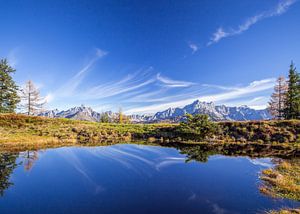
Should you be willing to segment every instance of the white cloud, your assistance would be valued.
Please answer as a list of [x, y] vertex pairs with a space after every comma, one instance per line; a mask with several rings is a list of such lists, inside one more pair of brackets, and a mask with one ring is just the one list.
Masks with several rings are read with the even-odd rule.
[[100, 49], [96, 49], [96, 51], [94, 57], [90, 59], [88, 63], [79, 71], [66, 83], [55, 92], [56, 95], [61, 97], [73, 95], [79, 85], [80, 85], [86, 74], [97, 61], [107, 55], [107, 52], [104, 51]]
[[195, 84], [195, 83], [183, 81], [179, 81], [170, 79], [171, 78], [163, 77], [159, 72], [156, 76], [157, 80], [158, 80], [163, 83], [167, 87], [189, 87]]
[[140, 91], [142, 92], [137, 91], [136, 93], [131, 93], [127, 95], [129, 95], [127, 100], [130, 101], [135, 102], [139, 102], [137, 101], [143, 100], [143, 102], [154, 102], [156, 101], [156, 97], [161, 95], [168, 91], [168, 89], [166, 88], [162, 88], [160, 89], [155, 90], [148, 92], [150, 91]]
[[261, 13], [254, 16], [248, 18], [245, 22], [240, 25], [235, 29], [225, 30], [221, 27], [217, 29], [217, 30], [213, 35], [209, 42], [208, 41], [207, 46], [209, 46], [220, 41], [222, 39], [228, 37], [234, 36], [242, 33], [247, 30], [253, 25], [262, 20], [268, 18], [281, 15], [285, 13], [290, 7], [290, 6], [294, 4], [297, 0], [281, 0], [277, 5], [276, 7], [268, 11], [265, 11]]
[[[163, 93], [168, 91], [168, 88], [187, 88], [195, 85], [195, 83], [184, 81], [180, 81], [171, 79], [167, 77], [164, 77], [159, 74], [153, 75], [153, 69], [154, 68], [150, 67], [144, 70], [140, 70], [132, 74], [129, 74], [123, 78], [117, 81], [111, 81], [104, 84], [93, 86], [84, 91], [77, 93], [77, 97], [86, 100], [96, 100], [115, 97], [118, 95], [118, 100], [120, 101], [124, 98], [126, 102], [135, 100], [142, 101], [148, 101], [144, 99], [146, 99], [156, 95], [160, 95]], [[153, 86], [156, 89], [153, 92]]]
[[267, 168], [271, 168], [273, 166], [272, 162], [270, 158], [256, 159], [247, 158], [251, 164], [252, 163], [254, 165], [255, 165]]
[[54, 95], [52, 93], [48, 93], [45, 98], [46, 103], [50, 103], [54, 98]]
[[293, 4], [298, 0], [283, 0], [280, 2], [279, 3], [275, 9], [276, 10], [271, 11], [270, 14], [271, 15], [273, 16], [280, 15], [286, 12], [292, 4]]
[[107, 55], [108, 53], [108, 52], [98, 48], [96, 48], [96, 56], [99, 58], [101, 58]]
[[146, 113], [155, 113], [155, 112], [164, 110], [168, 108], [182, 107], [186, 105], [191, 103], [197, 99], [201, 101], [210, 102], [222, 102], [235, 99], [241, 98], [245, 96], [245, 95], [249, 95], [268, 90], [273, 88], [275, 83], [275, 78], [269, 78], [271, 79], [267, 79], [251, 82], [249, 85], [242, 87], [235, 88], [229, 91], [222, 92], [218, 93], [212, 93], [214, 94], [207, 95], [200, 97], [194, 97], [187, 99], [176, 100], [174, 101], [164, 103], [145, 106], [128, 109], [125, 113], [129, 114], [133, 113], [137, 113], [141, 114]]
[[[76, 102], [85, 103], [92, 103], [99, 110], [108, 110], [106, 105], [113, 106], [121, 106], [125, 104], [126, 108], [134, 103], [159, 102], [158, 97], [164, 95], [165, 100], [168, 99], [173, 99], [173, 97], [168, 94], [169, 90], [173, 91], [182, 88], [188, 89], [196, 83], [176, 80], [154, 73], [152, 67], [145, 69], [141, 69], [118, 80], [108, 81], [105, 83], [101, 83], [97, 85], [85, 85], [86, 88], [79, 91], [78, 88], [82, 83], [87, 73], [99, 59], [108, 54], [98, 48], [94, 57], [66, 83], [61, 86], [58, 90], [48, 95], [47, 99], [49, 103], [55, 99], [57, 103], [65, 102], [69, 102], [71, 97], [76, 97]], [[187, 97], [188, 93], [185, 93], [185, 97]], [[167, 93], [169, 97], [165, 97]]]
[[130, 74], [118, 81], [113, 81], [106, 84], [101, 84], [93, 87], [89, 89], [81, 95], [89, 99], [101, 99], [118, 95], [136, 90], [146, 86], [154, 82], [155, 82], [155, 78], [150, 76], [149, 72], [153, 69], [151, 67], [143, 71], [139, 71], [134, 73], [135, 74]]
[[197, 46], [195, 43], [190, 43], [192, 42], [188, 43], [189, 48], [192, 50], [192, 54], [193, 54], [199, 50], [198, 44]]
[[211, 84], [202, 84], [202, 86], [206, 87], [215, 88], [223, 90], [227, 90], [225, 91], [230, 90], [234, 90], [238, 89], [238, 87], [226, 86], [217, 85]]
[[161, 169], [166, 168], [172, 165], [183, 164], [185, 163], [185, 159], [187, 158], [181, 157], [165, 157], [165, 158], [158, 162], [155, 167], [158, 171], [163, 170]]
[[211, 39], [208, 43], [207, 45], [209, 46], [210, 45], [214, 43], [216, 43], [221, 40], [221, 39], [226, 37], [230, 35], [230, 34], [224, 31], [222, 27], [220, 27], [220, 29], [219, 27], [215, 33], [214, 33], [212, 38]]
[[104, 103], [106, 104], [96, 105], [92, 106], [93, 110], [97, 111], [98, 112], [102, 112], [115, 110], [116, 111], [118, 110], [118, 106], [117, 106], [110, 104]]
[[196, 86], [197, 87], [191, 87], [186, 90], [176, 90], [176, 92], [171, 95], [169, 90], [174, 88], [166, 88], [155, 90], [154, 92], [144, 93], [140, 94], [129, 99], [126, 101], [134, 102], [138, 102], [138, 100], [142, 101], [144, 103], [162, 103], [171, 102], [175, 100], [180, 100], [190, 98], [195, 99], [206, 92], [207, 92], [207, 88], [200, 88]]
[[200, 100], [205, 101], [214, 101], [212, 102], [228, 100], [242, 96], [257, 92], [262, 91], [273, 88], [276, 80], [275, 78], [269, 78], [271, 79], [267, 79], [251, 82], [248, 86], [244, 87], [241, 87], [228, 92], [222, 93], [220, 94], [210, 95], [200, 98]]
[[19, 61], [18, 60], [17, 55], [19, 48], [15, 48], [11, 50], [10, 50], [7, 56], [7, 59], [11, 67], [12, 66], [14, 68], [16, 67]]
[[[83, 103], [88, 103], [93, 106], [98, 110], [109, 110], [112, 106], [123, 107], [126, 114], [133, 113], [154, 113], [158, 111], [164, 110], [170, 107], [182, 107], [193, 102], [197, 99], [208, 102], [212, 101], [218, 103], [235, 103], [236, 105], [247, 104], [252, 107], [261, 108], [267, 103], [266, 99], [259, 98], [266, 91], [274, 87], [275, 78], [254, 81], [245, 86], [226, 86], [203, 84], [179, 80], [175, 80], [154, 72], [152, 67], [142, 70], [141, 69], [118, 80], [111, 81], [94, 85], [84, 85], [86, 88], [79, 91], [78, 88], [82, 82], [86, 74], [98, 60], [107, 54], [99, 49], [96, 52], [94, 57], [90, 60], [88, 64], [79, 71], [65, 84], [53, 93], [49, 93], [46, 97], [48, 103], [55, 99], [56, 103], [67, 103], [71, 105]], [[76, 101], [72, 100], [76, 96]]]
[[253, 97], [255, 98], [244, 97], [246, 98], [239, 100], [235, 100], [222, 103], [228, 106], [234, 106], [245, 105], [249, 107], [257, 110], [264, 109], [267, 107], [270, 97], [264, 96]]

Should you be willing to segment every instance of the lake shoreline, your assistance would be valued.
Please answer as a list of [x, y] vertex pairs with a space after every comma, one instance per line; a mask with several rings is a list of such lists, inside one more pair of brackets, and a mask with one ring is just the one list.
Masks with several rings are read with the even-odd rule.
[[[81, 200], [90, 203], [88, 209], [99, 209], [92, 206], [94, 202], [88, 195], [98, 201], [109, 196], [111, 191], [115, 191], [113, 196], [119, 204], [120, 197], [124, 197], [119, 188], [132, 192], [137, 198], [130, 197], [129, 203], [124, 204], [123, 209], [127, 207], [135, 207], [144, 199], [140, 195], [148, 195], [144, 204], [153, 204], [152, 201], [157, 199], [160, 189], [150, 187], [162, 185], [167, 188], [168, 197], [163, 196], [159, 201], [158, 205], [165, 205], [173, 195], [181, 195], [177, 198], [179, 206], [181, 201], [186, 201], [190, 203], [195, 203], [198, 207], [182, 205], [184, 214], [188, 208], [191, 213], [195, 213], [195, 209], [204, 210], [208, 213], [214, 213], [212, 204], [206, 201], [215, 201], [229, 213], [238, 212], [244, 214], [246, 209], [251, 213], [255, 211], [266, 212], [271, 209], [290, 208], [300, 205], [293, 200], [274, 200], [267, 195], [260, 194], [258, 188], [260, 184], [259, 179], [260, 171], [274, 166], [270, 158], [250, 158], [246, 156], [218, 155], [213, 151], [199, 150], [200, 144], [192, 146], [188, 145], [179, 149], [171, 147], [163, 147], [156, 144], [149, 146], [147, 142], [140, 142], [140, 145], [119, 144], [105, 147], [67, 147], [56, 149], [49, 149], [37, 151], [0, 153], [2, 160], [3, 183], [4, 184], [1, 208], [6, 209], [8, 213], [16, 213], [12, 210], [20, 207], [20, 201], [26, 201], [26, 205], [23, 209], [27, 209], [28, 205], [41, 203], [41, 195], [47, 196], [47, 204], [57, 200], [57, 194], [55, 189], [44, 191], [44, 186], [60, 185], [73, 192], [58, 200], [62, 200], [71, 195], [77, 197], [78, 193], [86, 195]], [[27, 201], [29, 190], [22, 194], [23, 198], [16, 198], [15, 194], [20, 194], [23, 189], [29, 187], [36, 199]], [[224, 192], [223, 185], [226, 189], [226, 197], [215, 198], [214, 194], [220, 196]], [[103, 189], [99, 194], [95, 194], [95, 188], [101, 185]], [[16, 203], [16, 208], [7, 203], [11, 199]], [[247, 197], [239, 200], [241, 192]], [[30, 208], [34, 214], [37, 209]], [[153, 193], [152, 189], [157, 190], [157, 194]], [[165, 207], [172, 207], [171, 202]], [[144, 178], [150, 173], [151, 177]], [[194, 193], [198, 199], [194, 200]], [[228, 194], [232, 199], [228, 201]], [[173, 194], [178, 191], [182, 194]], [[99, 205], [104, 211], [103, 205]], [[60, 209], [53, 205], [54, 209]], [[115, 184], [119, 187], [114, 189]], [[177, 207], [171, 211], [176, 211]]]
[[278, 150], [287, 151], [293, 150], [295, 154], [299, 155], [300, 120], [282, 121], [268, 121], [220, 122], [216, 123], [220, 128], [220, 134], [204, 139], [189, 139], [177, 130], [178, 124], [122, 124], [100, 123], [74, 120], [57, 118], [53, 119], [43, 117], [29, 116], [17, 114], [0, 114], [0, 150], [7, 151], [34, 150], [57, 147], [68, 146], [91, 145], [107, 145], [120, 142], [145, 141], [149, 143], [169, 146], [172, 145], [205, 145], [213, 149], [218, 147], [227, 148], [238, 151], [243, 147], [247, 150], [247, 146], [253, 150], [259, 151], [260, 148], [274, 148]]
[[[106, 146], [118, 144], [131, 144], [150, 145], [164, 147], [175, 148], [182, 154], [186, 155], [186, 161], [192, 161], [207, 162], [212, 155], [219, 155], [239, 157], [244, 156], [251, 158], [259, 158], [270, 157], [275, 159], [281, 159], [287, 161], [300, 157], [300, 145], [299, 141], [300, 125], [300, 120], [284, 121], [260, 121], [230, 122], [218, 122], [221, 131], [219, 136], [211, 136], [205, 139], [189, 139], [181, 135], [177, 128], [179, 124], [121, 124], [99, 123], [56, 118], [52, 119], [48, 118], [13, 114], [0, 114], [0, 153], [9, 153], [40, 150], [53, 148], [68, 147], [91, 147]], [[272, 182], [273, 186], [264, 181], [272, 181], [275, 173], [277, 181], [284, 172], [277, 170], [281, 168], [269, 169], [262, 172], [261, 180], [266, 184], [260, 189], [262, 193], [273, 193], [266, 195], [285, 198], [287, 195], [281, 195], [275, 192], [279, 183]], [[266, 211], [266, 213], [296, 213], [298, 209], [293, 210], [279, 211], [274, 210]], [[294, 173], [292, 166], [284, 173]], [[298, 201], [300, 198], [290, 198]], [[288, 174], [287, 179], [292, 177]]]

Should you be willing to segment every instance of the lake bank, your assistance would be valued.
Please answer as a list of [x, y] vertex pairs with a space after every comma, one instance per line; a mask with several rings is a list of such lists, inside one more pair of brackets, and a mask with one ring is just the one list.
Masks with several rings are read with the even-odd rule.
[[99, 123], [56, 118], [58, 119], [52, 119], [48, 118], [13, 114], [0, 114], [0, 150], [12, 151], [17, 150], [30, 150], [55, 147], [68, 146], [72, 146], [81, 144], [98, 145], [104, 145], [117, 142], [146, 141], [161, 144], [202, 144], [208, 143], [214, 146], [223, 145], [246, 145], [251, 144], [258, 148], [262, 145], [272, 145], [275, 147], [283, 147], [279, 150], [289, 150], [290, 147], [299, 148], [300, 124], [300, 120], [282, 121], [257, 121], [235, 122], [222, 122], [216, 123], [219, 128], [218, 134], [197, 142], [183, 135], [178, 129], [179, 124], [123, 124]]
[[[300, 158], [287, 160], [279, 159], [275, 159], [272, 161], [276, 163], [276, 166], [272, 168], [266, 169], [261, 172], [260, 178], [263, 182], [259, 188], [262, 193], [269, 196], [274, 198], [289, 199], [296, 201], [300, 201]], [[300, 209], [291, 209], [285, 208], [280, 210], [273, 210], [266, 212], [269, 214], [300, 214]]]
[[[225, 157], [264, 158], [279, 158], [283, 160], [289, 160], [300, 156], [299, 131], [300, 122], [295, 120], [291, 121], [259, 121], [237, 122], [223, 122], [217, 123], [220, 131], [218, 135], [212, 136], [208, 139], [196, 141], [187, 138], [180, 133], [177, 128], [179, 124], [118, 124], [89, 122], [66, 119], [49, 119], [49, 118], [10, 114], [2, 114], [0, 117], [0, 152], [21, 152], [29, 150], [37, 150], [53, 148], [54, 152], [59, 147], [67, 147], [62, 149], [98, 150], [100, 146], [105, 146], [117, 144], [124, 144], [129, 143], [139, 145], [154, 145], [162, 149], [172, 149], [176, 148], [181, 154], [185, 156], [185, 162], [195, 161], [204, 163], [208, 162], [211, 157], [221, 155]], [[270, 180], [265, 173], [273, 169], [264, 169], [262, 176], [265, 180]], [[269, 213], [284, 213], [285, 211], [277, 211], [273, 210]], [[271, 171], [268, 175], [272, 175], [281, 172]], [[278, 188], [268, 186], [270, 191]], [[288, 173], [295, 173], [290, 167]], [[287, 210], [286, 212], [293, 213]]]

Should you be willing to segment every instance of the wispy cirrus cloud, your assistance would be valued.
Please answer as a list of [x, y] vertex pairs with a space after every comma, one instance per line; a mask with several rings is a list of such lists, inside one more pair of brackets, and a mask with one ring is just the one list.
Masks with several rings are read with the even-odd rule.
[[202, 84], [202, 86], [212, 88], [217, 88], [223, 90], [234, 90], [238, 89], [238, 87], [230, 86], [224, 86], [212, 84]]
[[112, 81], [105, 84], [101, 84], [93, 87], [84, 92], [83, 91], [83, 96], [87, 97], [85, 98], [100, 99], [110, 97], [134, 91], [147, 86], [150, 84], [155, 82], [155, 79], [151, 74], [152, 67], [148, 68], [148, 69], [130, 74], [118, 81]]
[[199, 49], [198, 45], [192, 42], [190, 42], [189, 41], [188, 46], [192, 51], [192, 55], [193, 54], [199, 50]]
[[[137, 98], [144, 98], [152, 96], [157, 95], [161, 92], [165, 92], [168, 91], [168, 88], [188, 88], [196, 83], [191, 82], [175, 80], [155, 72], [153, 68], [149, 67], [145, 69], [140, 69], [134, 72], [129, 74], [118, 80], [114, 80], [103, 83], [96, 85], [91, 86], [84, 90], [78, 91], [77, 88], [82, 84], [86, 74], [97, 61], [97, 60], [105, 55], [101, 54], [91, 59], [88, 64], [84, 67], [71, 78], [72, 79], [57, 90], [59, 91], [54, 94], [59, 94], [60, 97], [64, 97], [75, 96], [79, 99], [84, 100], [98, 100], [105, 99], [118, 96], [126, 99], [134, 97]], [[153, 87], [159, 90], [152, 91]]]
[[93, 66], [98, 60], [102, 58], [108, 54], [107, 52], [98, 48], [97, 48], [94, 55], [83, 68], [76, 73], [72, 78], [57, 90], [55, 94], [58, 96], [64, 97], [65, 96], [69, 96], [73, 95], [79, 85], [80, 85], [86, 74]]
[[45, 102], [48, 103], [52, 102], [54, 98], [54, 96], [51, 92], [47, 94], [44, 99]]
[[102, 185], [98, 183], [100, 181], [95, 180], [92, 175], [87, 169], [84, 165], [82, 161], [82, 157], [75, 152], [75, 151], [68, 149], [63, 149], [63, 150], [58, 152], [59, 155], [63, 155], [61, 156], [66, 159], [66, 160], [78, 173], [83, 178], [91, 185], [93, 190], [95, 194], [105, 191], [105, 189]]
[[241, 104], [248, 106], [251, 108], [256, 109], [263, 109], [267, 108], [268, 103], [270, 99], [270, 97], [266, 96], [255, 96], [255, 97], [248, 99], [250, 98], [246, 97], [243, 99], [230, 101], [226, 102], [225, 100], [224, 104], [230, 106], [237, 106]]
[[254, 165], [259, 166], [265, 168], [271, 168], [273, 166], [272, 161], [270, 158], [256, 159], [247, 158], [251, 164], [252, 163]]
[[246, 31], [252, 26], [258, 22], [264, 20], [262, 19], [270, 18], [275, 16], [279, 16], [283, 14], [288, 11], [288, 9], [298, 0], [281, 0], [274, 8], [268, 11], [263, 12], [248, 18], [245, 22], [240, 25], [236, 28], [226, 30], [222, 27], [219, 27], [216, 31], [212, 36], [210, 40], [207, 44], [207, 46], [214, 44], [227, 37], [238, 35]]
[[116, 80], [109, 81], [100, 79], [98, 84], [90, 85], [83, 80], [88, 72], [100, 58], [104, 57], [107, 54], [99, 49], [90, 60], [87, 65], [80, 70], [65, 84], [53, 93], [49, 93], [46, 98], [49, 102], [55, 100], [61, 101], [65, 103], [69, 101], [74, 101], [75, 96], [77, 104], [87, 103], [94, 108], [102, 111], [111, 110], [115, 111], [121, 106], [125, 113], [136, 114], [153, 113], [164, 110], [171, 107], [181, 107], [191, 103], [197, 99], [201, 101], [221, 103], [228, 104], [233, 103], [236, 105], [247, 104], [259, 108], [267, 103], [265, 94], [270, 92], [269, 90], [273, 88], [275, 82], [274, 78], [260, 80], [252, 82], [244, 86], [225, 86], [219, 85], [203, 84], [187, 81], [174, 79], [155, 72], [154, 68], [150, 67], [144, 69], [140, 69]]
[[14, 68], [16, 67], [19, 61], [17, 57], [17, 53], [19, 52], [19, 48], [15, 48], [11, 50], [10, 50], [7, 56], [7, 59], [10, 65]]
[[[217, 92], [200, 96], [201, 92], [195, 93], [192, 97], [187, 99], [185, 98], [177, 99], [177, 96], [174, 97], [173, 101], [139, 107], [129, 109], [125, 112], [129, 114], [134, 113], [152, 113], [170, 108], [181, 107], [191, 103], [197, 99], [201, 101], [210, 102], [223, 102], [231, 100], [236, 100], [242, 98], [246, 96], [254, 95], [257, 93], [263, 92], [269, 90], [273, 88], [275, 83], [275, 78], [268, 78], [270, 79], [265, 79], [257, 81], [254, 81], [247, 85], [242, 87], [234, 87], [230, 90], [226, 89], [224, 92], [224, 90]], [[163, 99], [167, 99], [167, 97], [159, 96]], [[241, 106], [241, 101], [239, 104], [237, 100], [236, 104]]]
[[169, 78], [165, 77], [163, 77], [159, 72], [156, 76], [157, 80], [165, 84], [166, 87], [189, 87], [195, 84], [196, 83], [184, 81], [173, 80]]

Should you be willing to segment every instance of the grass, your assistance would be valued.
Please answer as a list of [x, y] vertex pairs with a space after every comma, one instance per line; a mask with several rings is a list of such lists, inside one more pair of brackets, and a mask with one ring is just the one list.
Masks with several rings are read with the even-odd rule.
[[283, 209], [278, 211], [274, 210], [268, 211], [265, 213], [270, 214], [300, 214], [300, 209]]
[[300, 201], [300, 159], [293, 159], [291, 160], [280, 160], [277, 166], [273, 169], [267, 169], [262, 171], [261, 179], [265, 182], [260, 188], [260, 191], [268, 195], [275, 197], [286, 198], [294, 200]]
[[[218, 134], [205, 141], [197, 142], [188, 139], [184, 140], [178, 131], [178, 124], [123, 124], [101, 123], [74, 120], [59, 118], [54, 119], [13, 114], [0, 114], [0, 151], [12, 151], [16, 152], [20, 151], [69, 146], [93, 146], [106, 145], [137, 140], [143, 140], [139, 143], [150, 143], [154, 145], [161, 144], [178, 148], [180, 149], [182, 154], [187, 154], [188, 160], [207, 161], [209, 156], [216, 153], [226, 155], [260, 157], [284, 157], [299, 156], [300, 152], [300, 120], [282, 121], [257, 121], [235, 122], [221, 122], [217, 123], [220, 130]], [[261, 177], [263, 184], [260, 188], [261, 192], [274, 197], [287, 198], [300, 201], [300, 159], [280, 161], [274, 169], [267, 169], [263, 171]], [[268, 211], [269, 214], [300, 214], [300, 209], [283, 209], [278, 211], [274, 210]]]
[[[166, 143], [172, 143], [197, 144], [201, 143], [182, 138], [181, 134], [178, 130], [178, 124], [124, 124], [102, 123], [72, 120], [61, 118], [50, 119], [50, 118], [30, 116], [15, 114], [0, 114], [0, 150], [11, 151], [17, 151], [29, 149], [36, 149], [85, 144], [102, 144], [114, 142], [127, 142], [135, 140], [145, 140], [151, 142]], [[220, 128], [220, 133], [204, 141], [208, 142], [212, 142], [220, 144], [234, 143], [235, 144], [248, 144], [252, 142], [258, 145], [260, 144], [285, 145], [289, 146], [295, 144], [299, 146], [300, 128], [300, 120], [294, 120], [292, 121], [259, 121], [237, 122], [221, 122], [217, 123]]]
[[[74, 120], [58, 118], [54, 119], [13, 114], [0, 114], [0, 151], [16, 151], [34, 150], [67, 146], [94, 146], [114, 144], [120, 142], [138, 141], [150, 143], [154, 145], [161, 144], [178, 148], [190, 159], [195, 159], [199, 161], [207, 161], [209, 156], [216, 153], [226, 155], [260, 157], [286, 157], [299, 156], [300, 152], [300, 120], [282, 121], [257, 121], [235, 122], [217, 122], [220, 132], [206, 141], [198, 142], [189, 139], [183, 140], [177, 128], [179, 124], [123, 124], [101, 123]], [[287, 198], [300, 201], [300, 159], [296, 159], [288, 161], [280, 161], [274, 169], [268, 169], [263, 171], [261, 177], [263, 184], [260, 188], [260, 191], [271, 196], [276, 197]], [[266, 212], [270, 214], [300, 213], [299, 209], [283, 209], [279, 211], [273, 210]]]
[[134, 138], [141, 138], [145, 135], [151, 135], [155, 136], [157, 135], [156, 131], [161, 128], [166, 128], [172, 125], [167, 124], [155, 124], [151, 125], [137, 124], [121, 124], [99, 123], [58, 118], [53, 119], [42, 117], [35, 117], [23, 115], [11, 114], [0, 114], [0, 150], [8, 151], [17, 151], [25, 149], [37, 149], [46, 148], [75, 145], [79, 143], [89, 144], [94, 143], [125, 141], [130, 141]]
[[270, 143], [270, 142], [289, 143], [300, 143], [300, 120], [271, 120], [269, 121], [241, 121], [243, 122], [238, 121], [222, 122], [218, 123], [222, 131], [221, 133], [224, 139], [228, 139], [234, 141], [249, 142], [253, 142], [260, 141]]

